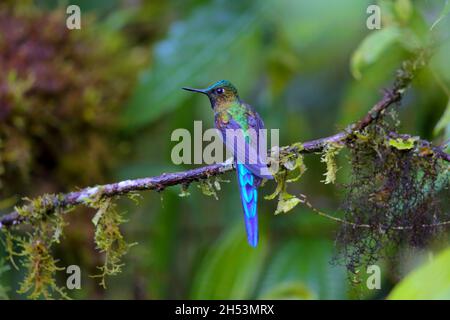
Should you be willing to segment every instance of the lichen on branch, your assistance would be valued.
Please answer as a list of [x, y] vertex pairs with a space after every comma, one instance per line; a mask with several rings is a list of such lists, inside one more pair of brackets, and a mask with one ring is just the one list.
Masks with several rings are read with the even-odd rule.
[[126, 221], [121, 213], [117, 211], [116, 205], [111, 198], [107, 198], [98, 202], [95, 206], [98, 209], [92, 221], [96, 228], [94, 240], [97, 248], [104, 255], [104, 261], [103, 265], [98, 267], [100, 273], [91, 277], [95, 277], [100, 278], [100, 285], [104, 288], [106, 288], [106, 277], [109, 276], [115, 275], [121, 272], [123, 266], [122, 257], [128, 252], [129, 248], [133, 245], [126, 242], [119, 226]]

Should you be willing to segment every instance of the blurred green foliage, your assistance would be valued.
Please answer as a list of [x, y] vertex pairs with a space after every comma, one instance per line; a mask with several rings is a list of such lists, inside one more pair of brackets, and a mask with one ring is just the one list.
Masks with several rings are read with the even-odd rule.
[[[0, 280], [3, 276], [3, 274], [10, 270], [10, 266], [6, 265], [3, 259], [0, 259]], [[0, 300], [4, 300], [8, 299], [8, 294], [7, 296], [8, 288], [1, 285], [1, 281], [0, 283]]]
[[250, 248], [246, 243], [245, 237], [241, 231], [240, 225], [239, 228], [235, 227], [222, 237], [225, 239], [220, 238], [217, 245], [212, 246], [199, 266], [192, 284], [190, 298], [195, 299], [227, 299], [231, 297], [238, 299], [248, 299], [252, 297], [260, 278], [265, 258], [267, 254], [267, 245], [264, 241], [264, 237], [261, 237], [262, 245], [255, 249]]
[[[416, 48], [434, 38], [437, 45], [430, 67], [422, 72], [405, 98], [400, 113], [401, 131], [440, 141], [450, 138], [449, 108], [450, 68], [450, 18], [447, 14], [448, 1], [377, 0], [382, 9], [382, 30], [368, 30], [366, 26], [366, 7], [374, 1], [349, 0], [335, 1], [280, 0], [256, 1], [193, 0], [185, 1], [70, 1], [81, 6], [83, 26], [81, 31], [67, 31], [64, 27], [65, 1], [37, 0], [18, 4], [12, 0], [0, 9], [0, 61], [0, 86], [0, 178], [2, 182], [0, 210], [6, 211], [22, 197], [52, 191], [62, 191], [110, 180], [126, 179], [185, 169], [193, 166], [174, 166], [170, 159], [170, 133], [177, 128], [193, 129], [193, 120], [204, 120], [204, 127], [213, 125], [213, 116], [206, 99], [182, 92], [181, 86], [202, 87], [220, 79], [230, 79], [238, 88], [242, 98], [256, 107], [269, 128], [280, 128], [281, 145], [332, 134], [362, 116], [380, 96], [380, 90], [389, 85], [400, 62]], [[355, 297], [347, 292], [351, 284], [342, 267], [330, 264], [335, 251], [333, 241], [338, 225], [314, 215], [307, 207], [298, 206], [287, 215], [273, 216], [276, 202], [261, 200], [276, 187], [269, 182], [261, 191], [259, 214], [262, 226], [260, 246], [254, 251], [246, 245], [239, 198], [234, 175], [230, 173], [216, 200], [191, 187], [189, 197], [179, 198], [177, 186], [162, 193], [144, 193], [138, 206], [128, 201], [121, 202], [118, 210], [127, 211], [129, 221], [125, 226], [126, 239], [140, 244], [130, 248], [122, 274], [107, 280], [108, 288], [104, 290], [90, 277], [102, 263], [102, 256], [94, 251], [92, 217], [75, 211], [60, 248], [55, 251], [61, 265], [78, 264], [83, 270], [82, 291], [69, 293], [78, 298], [127, 298], [150, 299], [173, 298], [229, 298], [334, 299], [384, 297], [400, 278], [383, 267], [383, 289], [381, 293], [365, 290]], [[289, 187], [292, 194], [306, 193], [316, 207], [339, 216], [341, 193], [335, 185], [324, 185], [321, 181], [326, 168], [318, 155], [304, 158], [308, 170], [299, 182]], [[7, 293], [14, 298], [21, 272], [10, 271], [0, 275], [0, 280], [12, 289]], [[34, 45], [30, 49], [20, 41], [4, 43], [5, 36], [14, 37], [14, 29], [4, 21], [12, 21], [29, 31], [19, 38]], [[337, 182], [348, 182], [349, 168], [344, 150], [338, 158]], [[25, 52], [18, 67], [16, 63], [17, 56], [6, 52]], [[48, 51], [53, 53], [45, 59], [38, 55]], [[428, 270], [418, 284], [427, 281]], [[398, 260], [399, 269], [407, 263]], [[62, 272], [60, 281], [64, 283], [66, 275]]]
[[[0, 191], [3, 197], [36, 193], [36, 188], [46, 188], [53, 191], [70, 188], [70, 185], [82, 185], [101, 182], [119, 154], [109, 152], [114, 145], [117, 115], [127, 94], [132, 87], [139, 63], [131, 59], [126, 39], [119, 33], [113, 33], [87, 16], [83, 32], [70, 32], [65, 26], [65, 17], [62, 11], [42, 12], [32, 7], [26, 11], [20, 6], [0, 4], [0, 67], [2, 71], [0, 78], [0, 125]], [[100, 41], [97, 34], [103, 35]]]
[[447, 300], [450, 299], [450, 272], [449, 268], [450, 262], [450, 249], [446, 249], [438, 255], [406, 276], [392, 291], [388, 297], [389, 299], [398, 300], [405, 300], [412, 299], [416, 300], [431, 299]]

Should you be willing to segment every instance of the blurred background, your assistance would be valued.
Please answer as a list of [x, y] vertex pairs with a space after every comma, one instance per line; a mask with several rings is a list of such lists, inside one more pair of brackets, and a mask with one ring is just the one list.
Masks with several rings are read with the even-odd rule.
[[[16, 1], [2, 0], [0, 4], [0, 212], [5, 213], [24, 198], [48, 193], [66, 192], [80, 187], [189, 169], [196, 165], [173, 165], [170, 152], [176, 143], [170, 141], [172, 130], [185, 128], [192, 132], [194, 120], [202, 120], [204, 129], [213, 126], [213, 114], [206, 98], [181, 91], [182, 86], [204, 87], [220, 79], [228, 79], [236, 85], [242, 98], [256, 108], [268, 128], [279, 128], [281, 146], [334, 134], [366, 113], [391, 83], [401, 62], [430, 38], [435, 38], [437, 48], [429, 67], [418, 76], [400, 107], [401, 132], [441, 141], [450, 136], [450, 111], [448, 107], [450, 80], [450, 22], [448, 1], [278, 0], [257, 1], [193, 0], [152, 1], [128, 0], [69, 1], [81, 7], [81, 30], [68, 30], [65, 24], [69, 2], [56, 0]], [[234, 173], [228, 173], [217, 200], [204, 195], [195, 183], [189, 187], [189, 197], [180, 197], [181, 188], [177, 186], [161, 192], [144, 192], [138, 205], [127, 199], [119, 201], [119, 210], [126, 212], [125, 235], [128, 242], [136, 242], [125, 258], [123, 272], [107, 279], [107, 289], [102, 289], [93, 275], [103, 259], [93, 243], [94, 227], [91, 220], [96, 211], [80, 207], [69, 214], [63, 240], [54, 252], [61, 266], [76, 264], [82, 269], [82, 289], [68, 292], [74, 298], [95, 299], [248, 299], [252, 298], [325, 299], [383, 299], [404, 275], [429, 257], [427, 251], [404, 258], [393, 273], [388, 265], [383, 268], [382, 289], [370, 291], [350, 282], [344, 266], [331, 263], [336, 252], [334, 241], [339, 225], [316, 215], [306, 207], [299, 205], [288, 214], [275, 216], [276, 201], [259, 200], [260, 243], [257, 249], [250, 248], [246, 242], [240, 201]], [[288, 186], [291, 194], [305, 193], [315, 206], [338, 217], [343, 192], [339, 185], [347, 181], [349, 169], [344, 153], [339, 159], [338, 183], [334, 186], [322, 183], [325, 166], [318, 155], [306, 155], [305, 162], [308, 169], [299, 182]], [[0, 273], [0, 283], [9, 289], [6, 293], [9, 298], [26, 298], [15, 292], [24, 272], [11, 269]], [[367, 8], [371, 3], [381, 6], [382, 30], [367, 29]], [[276, 185], [270, 181], [259, 192], [264, 195], [272, 193]], [[62, 271], [59, 276], [63, 284], [66, 275]]]

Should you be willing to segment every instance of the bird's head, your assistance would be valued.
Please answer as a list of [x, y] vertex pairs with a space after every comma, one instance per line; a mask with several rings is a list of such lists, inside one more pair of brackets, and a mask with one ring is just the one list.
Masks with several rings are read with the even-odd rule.
[[217, 107], [225, 107], [239, 100], [237, 89], [229, 81], [225, 80], [220, 80], [207, 88], [203, 89], [197, 89], [184, 87], [183, 89], [186, 90], [206, 94], [210, 100], [212, 108], [214, 109]]

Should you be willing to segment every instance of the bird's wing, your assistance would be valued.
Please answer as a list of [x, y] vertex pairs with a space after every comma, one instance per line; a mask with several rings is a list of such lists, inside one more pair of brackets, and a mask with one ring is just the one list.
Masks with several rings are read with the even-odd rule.
[[246, 110], [246, 114], [248, 125], [248, 129], [243, 129], [241, 125], [232, 117], [230, 117], [224, 121], [216, 121], [216, 126], [221, 133], [222, 138], [226, 146], [233, 154], [237, 163], [241, 163], [251, 172], [258, 177], [266, 179], [274, 179], [267, 166], [267, 137], [262, 136], [262, 132], [258, 131], [264, 128], [264, 123], [257, 113], [249, 107]]

